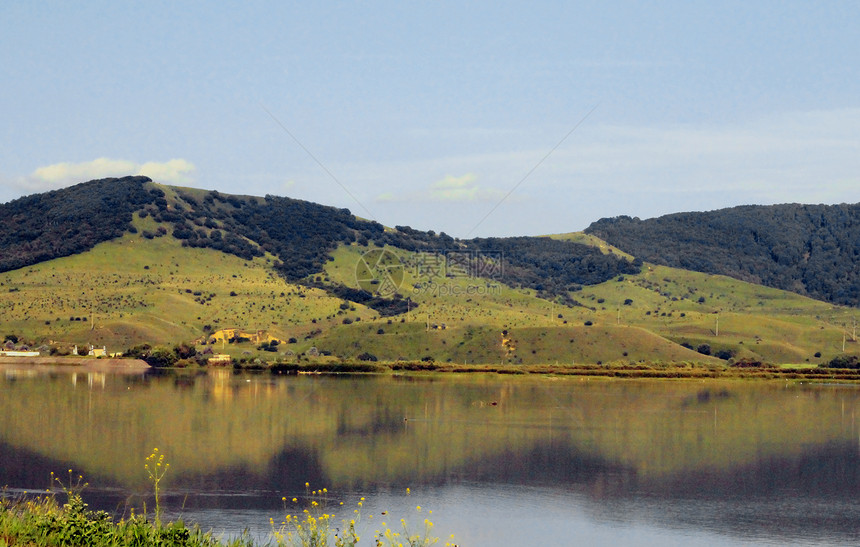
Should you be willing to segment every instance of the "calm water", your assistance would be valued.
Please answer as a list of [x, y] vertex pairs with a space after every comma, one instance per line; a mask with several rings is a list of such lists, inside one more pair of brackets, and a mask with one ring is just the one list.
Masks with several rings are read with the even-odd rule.
[[363, 521], [373, 528], [382, 516], [419, 523], [431, 508], [439, 537], [454, 533], [459, 545], [852, 545], [860, 543], [860, 422], [860, 389], [854, 386], [732, 382], [541, 379], [494, 376], [432, 377], [282, 377], [235, 375], [226, 370], [197, 375], [115, 375], [23, 372], [0, 366], [0, 482], [13, 491], [46, 489], [51, 472], [82, 474], [90, 484], [83, 496], [94, 507], [121, 512], [151, 504], [143, 459], [157, 446], [171, 464], [164, 484], [169, 512], [230, 535], [246, 529], [263, 538], [270, 530], [269, 519], [283, 515], [281, 497], [302, 496], [305, 482], [328, 489], [334, 506], [343, 500], [342, 517], [349, 517], [359, 497], [366, 497]]

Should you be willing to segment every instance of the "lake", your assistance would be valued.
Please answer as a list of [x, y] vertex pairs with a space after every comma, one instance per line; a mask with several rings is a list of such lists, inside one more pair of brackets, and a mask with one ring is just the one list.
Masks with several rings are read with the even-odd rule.
[[857, 386], [733, 381], [653, 381], [477, 375], [401, 376], [282, 376], [236, 374], [228, 370], [175, 374], [117, 374], [54, 372], [4, 366], [0, 368], [0, 483], [13, 492], [47, 489], [52, 471], [67, 479], [68, 469], [90, 483], [82, 495], [91, 506], [122, 514], [153, 502], [143, 462], [156, 446], [171, 465], [162, 485], [168, 517], [181, 517], [230, 536], [246, 530], [263, 539], [271, 530], [269, 518], [282, 519], [285, 498], [304, 497], [306, 481], [313, 489], [326, 487], [337, 517], [352, 517], [352, 509], [363, 496], [362, 523], [372, 529], [384, 518], [420, 524], [430, 509], [442, 545], [452, 532], [460, 546], [519, 545], [856, 545], [860, 540], [860, 425], [857, 420], [860, 390]]

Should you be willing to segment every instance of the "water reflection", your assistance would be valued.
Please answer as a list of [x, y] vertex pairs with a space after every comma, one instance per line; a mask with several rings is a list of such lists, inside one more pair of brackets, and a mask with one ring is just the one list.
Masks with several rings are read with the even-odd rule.
[[[133, 503], [148, 491], [142, 460], [156, 445], [172, 462], [167, 497], [191, 510], [278, 510], [281, 496], [303, 492], [305, 481], [342, 492], [397, 492], [408, 487], [434, 488], [443, 507], [454, 490], [466, 488], [478, 497], [483, 490], [550, 492], [581, 504], [583, 520], [628, 527], [636, 523], [722, 535], [757, 542], [772, 538], [852, 542], [860, 523], [860, 509], [853, 501], [860, 488], [857, 411], [860, 393], [855, 387], [727, 382], [635, 382], [498, 378], [493, 376], [447, 377], [284, 377], [237, 375], [227, 369], [194, 374], [101, 375], [65, 374], [4, 374], [0, 379], [0, 483], [21, 488], [45, 488], [50, 472], [73, 468], [93, 485], [90, 502], [108, 508]], [[544, 504], [537, 496], [524, 501], [514, 496], [503, 502], [522, 515]]]

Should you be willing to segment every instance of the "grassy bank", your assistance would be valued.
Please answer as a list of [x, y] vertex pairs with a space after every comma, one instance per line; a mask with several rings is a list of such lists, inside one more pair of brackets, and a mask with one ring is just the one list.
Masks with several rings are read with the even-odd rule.
[[252, 541], [242, 538], [226, 541], [216, 537], [196, 526], [190, 526], [181, 521], [163, 523], [157, 519], [153, 521], [142, 515], [133, 515], [116, 521], [107, 512], [90, 510], [79, 493], [69, 493], [66, 503], [61, 504], [54, 495], [47, 493], [34, 498], [24, 496], [0, 498], [0, 547], [23, 546], [98, 546], [145, 546], [182, 547], [250, 546]]
[[[602, 364], [464, 364], [430, 361], [353, 361], [328, 358], [309, 362], [249, 362], [235, 363], [232, 369], [238, 372], [266, 372], [279, 375], [318, 374], [387, 374], [410, 373], [444, 373], [459, 374], [482, 373], [505, 375], [539, 375], [619, 378], [710, 378], [777, 379], [819, 381], [860, 381], [860, 369], [846, 369], [824, 368], [804, 363], [775, 366], [768, 365], [748, 367], [712, 362], [646, 362], [618, 361]], [[139, 373], [144, 370], [185, 370], [181, 368], [152, 369], [142, 361], [131, 359], [102, 360], [79, 358], [67, 358], [63, 360], [52, 358], [24, 359], [6, 358], [0, 360], [0, 364], [34, 367], [48, 367], [88, 372], [116, 372]]]
[[[266, 546], [271, 547], [355, 547], [359, 545], [427, 547], [438, 543], [439, 539], [431, 534], [433, 523], [426, 517], [419, 528], [411, 528], [405, 519], [400, 519], [400, 527], [389, 527], [383, 520], [372, 535], [367, 529], [368, 539], [362, 544], [360, 534], [368, 527], [361, 524], [362, 497], [348, 519], [336, 520], [327, 489], [312, 490], [307, 482], [305, 496], [288, 501], [284, 496], [284, 515], [278, 519], [270, 518], [271, 532], [268, 539], [255, 541], [245, 533], [238, 537], [226, 539], [181, 520], [165, 522], [161, 519], [163, 508], [159, 500], [160, 484], [169, 467], [157, 450], [147, 458], [146, 468], [155, 493], [155, 508], [152, 518], [145, 512], [136, 514], [133, 508], [129, 515], [117, 519], [109, 513], [90, 509], [80, 493], [86, 486], [81, 475], [75, 480], [70, 469], [68, 483], [53, 479], [61, 487], [59, 491], [48, 490], [38, 495], [0, 496], [0, 547], [240, 547]], [[423, 518], [421, 506], [416, 506], [416, 513]], [[447, 542], [445, 547], [456, 547], [453, 543]], [[346, 511], [341, 502], [337, 507]], [[65, 504], [57, 500], [64, 497]]]
[[[132, 514], [129, 518], [114, 520], [107, 512], [90, 510], [79, 494], [73, 492], [62, 506], [50, 493], [33, 498], [20, 497], [0, 499], [0, 546], [7, 547], [246, 547], [262, 546], [273, 547], [355, 547], [359, 545], [394, 546], [428, 546], [438, 544], [439, 539], [431, 535], [432, 523], [426, 518], [418, 530], [410, 530], [405, 520], [401, 520], [401, 529], [384, 528], [363, 543], [355, 527], [361, 511], [356, 509], [354, 517], [342, 523], [344, 530], [340, 531], [340, 526], [319, 502], [311, 499], [309, 509], [288, 513], [278, 525], [272, 518], [272, 531], [270, 539], [256, 542], [248, 536], [227, 539], [180, 521], [164, 523], [157, 518], [150, 520], [145, 516]], [[314, 490], [314, 498], [321, 499]]]
[[780, 379], [822, 381], [860, 381], [860, 369], [834, 369], [811, 367], [806, 365], [788, 366], [734, 367], [729, 365], [693, 363], [624, 363], [569, 365], [556, 364], [524, 365], [464, 365], [449, 363], [425, 362], [401, 362], [335, 362], [292, 364], [280, 364], [250, 369], [278, 374], [364, 374], [421, 373], [425, 372], [462, 374], [475, 373], [491, 373], [505, 375], [548, 375], [616, 378], [699, 378]]

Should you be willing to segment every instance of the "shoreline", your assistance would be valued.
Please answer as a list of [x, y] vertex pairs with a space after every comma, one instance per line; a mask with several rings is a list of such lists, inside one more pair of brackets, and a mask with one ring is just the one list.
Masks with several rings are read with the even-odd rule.
[[19, 357], [1, 356], [0, 361], [0, 370], [9, 367], [19, 370], [49, 370], [83, 372], [107, 372], [140, 373], [152, 368], [142, 360], [132, 359], [73, 357]]
[[[860, 369], [753, 367], [719, 367], [703, 365], [666, 364], [654, 365], [641, 364], [609, 365], [461, 365], [450, 363], [393, 362], [363, 363], [337, 363], [277, 364], [271, 366], [227, 367], [238, 372], [300, 375], [427, 374], [455, 375], [484, 374], [523, 376], [553, 376], [628, 379], [746, 379], [839, 382], [860, 382]], [[191, 370], [202, 371], [224, 367], [176, 368], [153, 368], [142, 360], [132, 359], [76, 357], [0, 357], [0, 370], [12, 370], [41, 372], [54, 371], [70, 372], [138, 374], [153, 370], [180, 372]]]
[[533, 365], [463, 365], [450, 363], [390, 362], [363, 363], [344, 362], [338, 363], [283, 364], [269, 367], [238, 368], [246, 372], [268, 372], [274, 374], [326, 374], [330, 375], [395, 374], [442, 374], [446, 375], [491, 374], [516, 376], [583, 377], [614, 379], [723, 379], [840, 382], [860, 382], [860, 369], [849, 369], [763, 366], [759, 367], [737, 367], [700, 364], [634, 364], [584, 365], [537, 364]]

